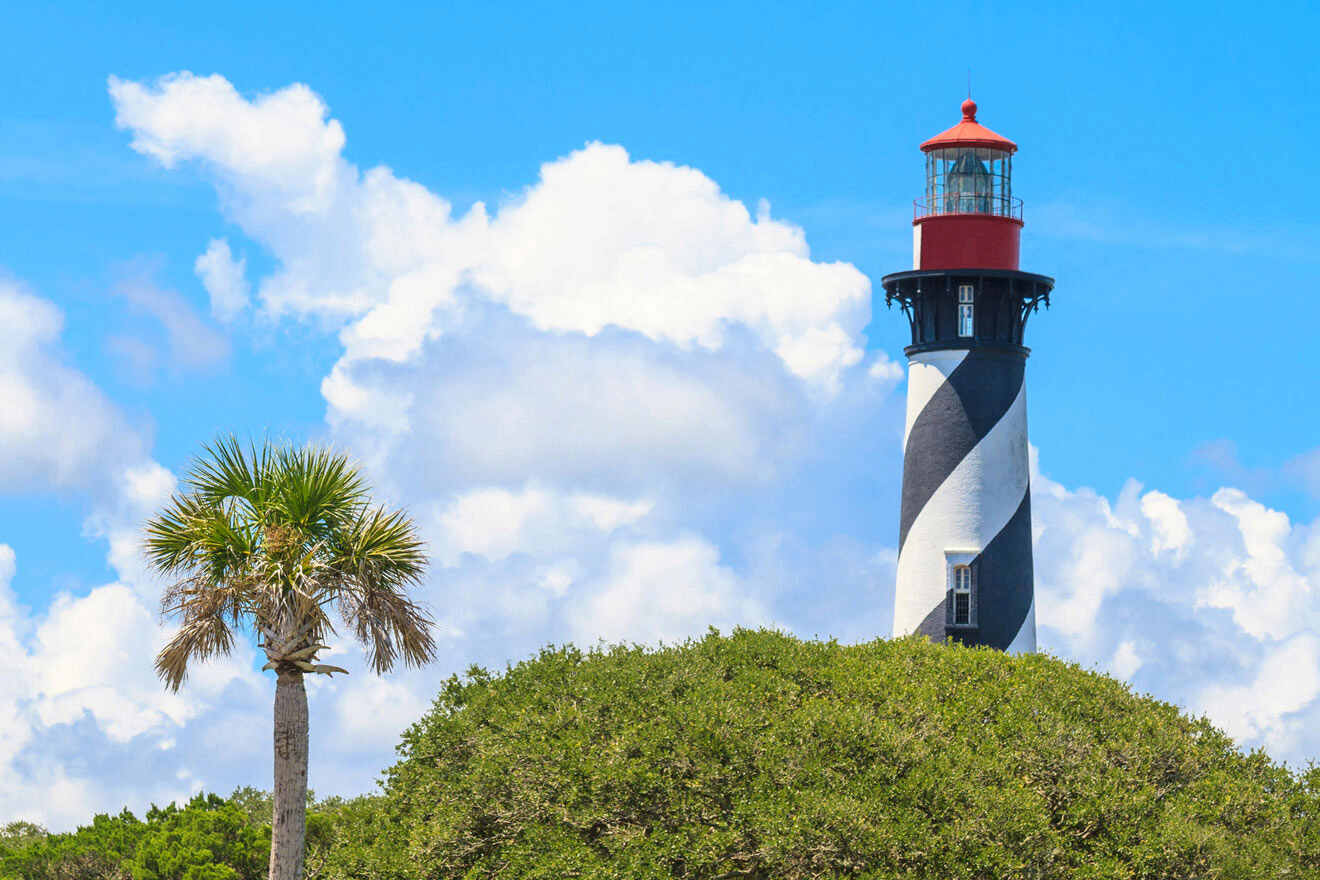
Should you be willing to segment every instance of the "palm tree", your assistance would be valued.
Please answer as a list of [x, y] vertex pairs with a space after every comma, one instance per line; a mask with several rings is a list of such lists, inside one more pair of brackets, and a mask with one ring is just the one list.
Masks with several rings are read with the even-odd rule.
[[345, 627], [364, 646], [370, 667], [379, 675], [400, 661], [417, 667], [433, 657], [430, 616], [405, 594], [420, 581], [426, 562], [423, 547], [407, 514], [371, 505], [364, 481], [346, 456], [322, 449], [244, 445], [231, 437], [206, 446], [185, 478], [183, 488], [145, 528], [145, 552], [152, 567], [171, 581], [162, 599], [163, 614], [180, 619], [181, 628], [156, 657], [156, 671], [170, 689], [179, 690], [191, 662], [230, 653], [239, 627], [251, 627], [277, 678], [274, 705], [274, 799], [269, 880], [302, 880], [308, 759], [308, 709], [303, 679], [306, 674], [346, 673], [345, 669], [316, 662], [326, 638], [336, 632], [328, 611], [334, 604]]

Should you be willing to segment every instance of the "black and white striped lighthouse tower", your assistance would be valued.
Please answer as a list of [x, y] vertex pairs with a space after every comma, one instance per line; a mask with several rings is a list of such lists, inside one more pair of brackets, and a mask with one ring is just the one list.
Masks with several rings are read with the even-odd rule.
[[926, 167], [925, 195], [914, 204], [914, 269], [882, 278], [887, 304], [899, 303], [910, 324], [908, 392], [894, 622], [894, 635], [915, 633], [1016, 652], [1034, 651], [1036, 646], [1025, 385], [1024, 329], [1028, 315], [1049, 300], [1052, 278], [1018, 271], [1022, 201], [1012, 195], [1012, 158], [1017, 145], [976, 122], [977, 105], [969, 99], [962, 104], [962, 122], [922, 144]]

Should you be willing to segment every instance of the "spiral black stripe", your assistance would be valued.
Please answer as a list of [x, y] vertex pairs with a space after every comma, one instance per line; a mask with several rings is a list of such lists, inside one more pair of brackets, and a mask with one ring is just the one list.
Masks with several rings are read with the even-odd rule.
[[1011, 519], [985, 548], [973, 564], [977, 568], [978, 625], [968, 642], [1005, 650], [1011, 645], [1026, 622], [1033, 601], [1034, 585], [1029, 485], [1021, 503]]
[[977, 570], [978, 627], [966, 630], [948, 630], [946, 598], [937, 603], [922, 621], [916, 632], [940, 643], [948, 636], [966, 645], [982, 645], [1006, 651], [1027, 622], [1034, 595], [1034, 584], [1029, 487], [1015, 514], [973, 563]]
[[963, 360], [929, 400], [913, 423], [905, 448], [900, 517], [899, 549], [901, 553], [910, 528], [928, 501], [958, 465], [1005, 414], [1021, 390], [1025, 372], [1024, 355], [973, 349]]

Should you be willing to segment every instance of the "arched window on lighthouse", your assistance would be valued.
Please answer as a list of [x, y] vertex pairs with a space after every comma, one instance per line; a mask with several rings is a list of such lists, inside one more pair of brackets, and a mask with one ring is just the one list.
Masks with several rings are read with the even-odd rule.
[[974, 326], [974, 287], [970, 284], [960, 284], [958, 288], [958, 336], [963, 337], [973, 337], [975, 333]]
[[971, 629], [978, 626], [978, 615], [977, 586], [980, 550], [969, 548], [945, 550], [946, 564], [946, 581], [945, 625], [951, 629]]
[[973, 582], [972, 569], [970, 565], [958, 565], [953, 568], [952, 602], [952, 623], [956, 626], [969, 626], [972, 622], [972, 598]]

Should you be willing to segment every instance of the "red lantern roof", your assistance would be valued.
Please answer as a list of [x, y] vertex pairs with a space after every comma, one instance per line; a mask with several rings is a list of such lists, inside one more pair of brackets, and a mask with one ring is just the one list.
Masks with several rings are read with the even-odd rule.
[[920, 149], [924, 152], [939, 148], [960, 146], [981, 147], [1002, 150], [1012, 153], [1017, 149], [1016, 144], [976, 122], [977, 104], [969, 98], [961, 104], [963, 117], [960, 123], [921, 144]]

